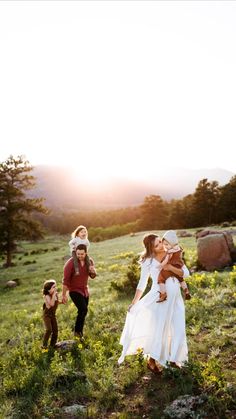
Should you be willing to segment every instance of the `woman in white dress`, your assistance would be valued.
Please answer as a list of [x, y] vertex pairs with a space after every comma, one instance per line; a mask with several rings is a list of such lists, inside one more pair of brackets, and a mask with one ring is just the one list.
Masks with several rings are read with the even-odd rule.
[[[161, 371], [160, 365], [165, 366], [168, 361], [173, 366], [181, 367], [188, 359], [188, 353], [185, 328], [185, 308], [182, 296], [180, 290], [180, 282], [174, 277], [168, 278], [166, 282], [167, 300], [158, 304], [156, 303], [159, 290], [159, 286], [157, 282], [158, 275], [161, 269], [170, 270], [174, 274], [185, 277], [189, 276], [189, 272], [185, 265], [180, 270], [167, 262], [166, 254], [163, 248], [162, 241], [159, 236], [152, 234], [145, 236], [143, 242], [145, 250], [141, 257], [141, 276], [132, 302], [128, 309], [124, 328], [121, 336], [120, 343], [123, 347], [122, 353], [118, 361], [119, 364], [123, 362], [125, 356], [135, 354], [141, 349], [145, 355], [149, 357], [148, 364], [148, 368], [157, 373]], [[146, 287], [149, 276], [152, 278], [152, 286], [150, 291], [141, 299], [142, 295]]]

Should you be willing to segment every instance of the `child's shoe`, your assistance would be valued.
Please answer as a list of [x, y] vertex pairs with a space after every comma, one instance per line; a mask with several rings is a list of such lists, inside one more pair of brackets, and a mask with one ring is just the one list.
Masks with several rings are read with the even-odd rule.
[[185, 300], [190, 300], [191, 299], [191, 295], [187, 287], [185, 290], [184, 288], [184, 296]]
[[158, 303], [162, 302], [166, 300], [167, 300], [167, 293], [165, 292], [161, 293], [163, 292], [158, 291], [160, 295], [160, 296], [159, 300], [155, 301]]

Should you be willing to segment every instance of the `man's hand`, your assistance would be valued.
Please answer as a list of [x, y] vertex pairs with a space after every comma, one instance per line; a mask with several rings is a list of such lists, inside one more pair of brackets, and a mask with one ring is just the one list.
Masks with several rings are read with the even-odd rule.
[[68, 299], [67, 295], [62, 295], [62, 303], [65, 304], [67, 303]]
[[89, 275], [92, 279], [95, 278], [97, 274], [94, 266], [92, 265], [90, 265], [89, 270]]

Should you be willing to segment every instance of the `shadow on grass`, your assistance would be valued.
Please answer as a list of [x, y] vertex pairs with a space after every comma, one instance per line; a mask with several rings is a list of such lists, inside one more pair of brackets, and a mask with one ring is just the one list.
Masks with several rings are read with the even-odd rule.
[[[55, 405], [56, 398], [60, 397], [61, 403], [60, 405], [63, 404], [62, 400], [65, 400], [65, 393], [71, 390], [76, 380], [85, 381], [86, 377], [83, 371], [84, 370], [79, 349], [75, 348], [70, 351], [70, 353], [76, 365], [74, 369], [78, 368], [80, 372], [76, 374], [76, 372], [71, 369], [64, 367], [64, 372], [57, 374], [55, 371], [51, 371], [51, 364], [57, 351], [50, 349], [46, 352], [41, 353], [32, 371], [24, 385], [21, 389], [17, 391], [17, 396], [18, 400], [11, 416], [12, 419], [23, 419], [42, 418], [42, 412], [47, 406], [52, 412], [53, 408], [60, 407]], [[45, 401], [50, 400], [51, 407], [42, 401], [45, 396]], [[62, 352], [62, 358], [67, 354]], [[53, 397], [55, 393], [57, 393], [57, 397]], [[10, 396], [14, 396], [12, 392]]]
[[[211, 382], [211, 376], [208, 377], [209, 383], [203, 382], [207, 369], [209, 373], [209, 363], [206, 370], [201, 369], [199, 363], [191, 362], [181, 369], [169, 367], [164, 369], [162, 375], [155, 374], [147, 370], [146, 368], [130, 380], [123, 386], [123, 396], [119, 407], [119, 411], [126, 415], [125, 418], [140, 418], [147, 417], [151, 419], [164, 418], [187, 418], [194, 417], [199, 418], [220, 419], [233, 418], [235, 411], [235, 393], [229, 390], [223, 383], [218, 373], [218, 381]], [[212, 377], [217, 380], [216, 367], [212, 369]], [[127, 375], [132, 374], [129, 368]], [[175, 404], [171, 406], [174, 400]]]

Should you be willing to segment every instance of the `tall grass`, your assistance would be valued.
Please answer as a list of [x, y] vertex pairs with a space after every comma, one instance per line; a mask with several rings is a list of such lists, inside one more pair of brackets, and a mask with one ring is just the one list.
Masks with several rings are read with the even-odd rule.
[[[236, 332], [235, 320], [236, 308], [235, 300], [236, 292], [235, 269], [230, 272], [196, 273], [188, 280], [193, 298], [186, 303], [186, 315], [190, 362], [182, 371], [176, 371], [167, 367], [162, 377], [153, 376], [147, 369], [141, 353], [127, 359], [119, 368], [117, 362], [121, 349], [119, 342], [127, 308], [131, 298], [126, 292], [120, 293], [110, 286], [113, 281], [124, 281], [133, 259], [142, 249], [141, 244], [143, 233], [131, 235], [91, 244], [90, 253], [96, 264], [99, 276], [94, 280], [90, 280], [90, 304], [85, 326], [85, 341], [82, 345], [79, 341], [72, 351], [64, 353], [42, 351], [41, 346], [43, 327], [41, 316], [42, 312], [42, 285], [45, 279], [55, 278], [60, 286], [63, 273], [63, 265], [68, 256], [67, 237], [50, 236], [38, 243], [21, 242], [14, 257], [15, 267], [0, 270], [1, 312], [0, 317], [1, 331], [0, 335], [1, 373], [0, 401], [2, 418], [58, 418], [69, 417], [62, 411], [62, 407], [77, 403], [86, 406], [86, 414], [79, 414], [92, 418], [137, 418], [141, 417], [158, 418], [164, 417], [164, 410], [174, 399], [183, 394], [196, 395], [204, 395], [204, 409], [207, 418], [233, 418], [235, 413], [235, 354]], [[70, 301], [66, 306], [58, 306], [59, 340], [73, 339], [72, 330], [77, 310]], [[181, 239], [181, 244], [186, 250], [187, 263], [194, 266], [196, 257], [195, 238]], [[18, 279], [19, 286], [12, 289], [5, 288], [6, 280]]]

